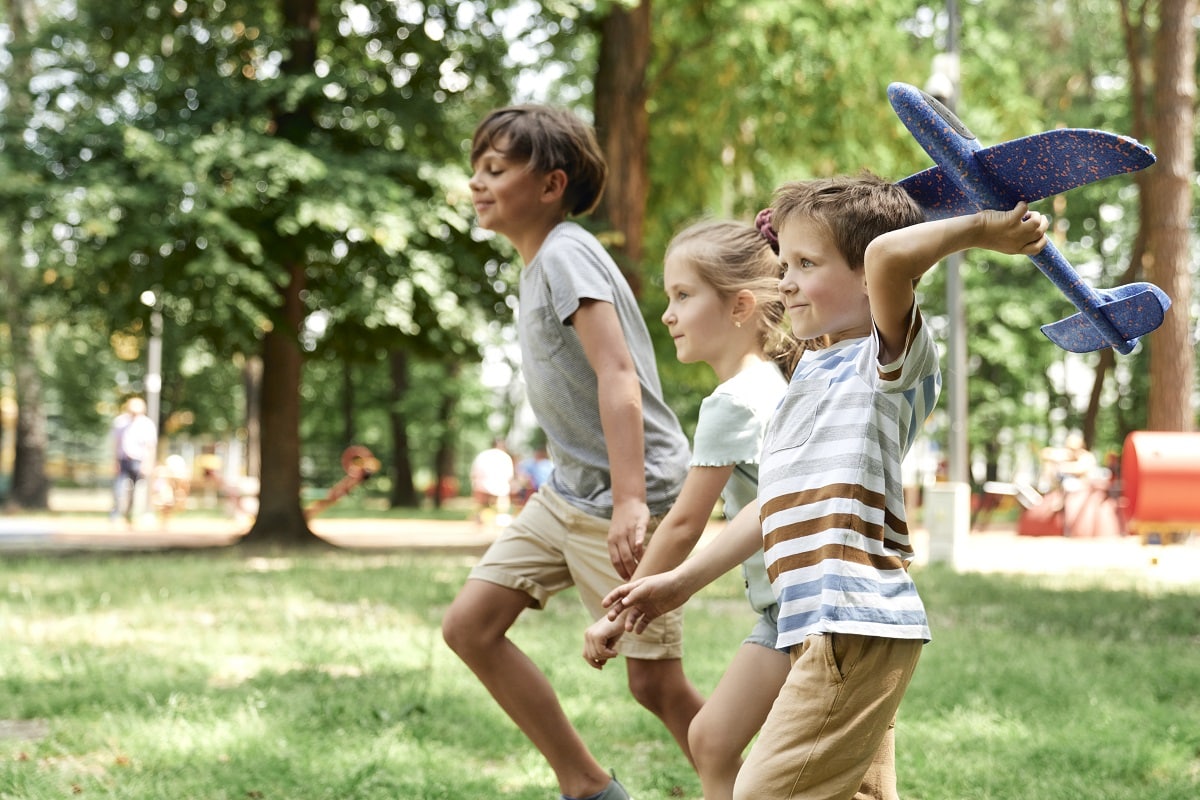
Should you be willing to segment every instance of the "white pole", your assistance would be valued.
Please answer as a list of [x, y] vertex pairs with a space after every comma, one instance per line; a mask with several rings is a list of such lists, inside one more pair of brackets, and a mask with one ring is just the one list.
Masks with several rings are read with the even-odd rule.
[[150, 451], [149, 464], [146, 469], [137, 498], [144, 518], [151, 519], [154, 513], [152, 501], [153, 483], [153, 475], [158, 463], [159, 422], [162, 381], [162, 341], [163, 323], [160, 300], [151, 290], [142, 294], [141, 299], [143, 303], [151, 307], [147, 370], [145, 381], [145, 390], [147, 410], [147, 418], [153, 423], [155, 432], [154, 444]]

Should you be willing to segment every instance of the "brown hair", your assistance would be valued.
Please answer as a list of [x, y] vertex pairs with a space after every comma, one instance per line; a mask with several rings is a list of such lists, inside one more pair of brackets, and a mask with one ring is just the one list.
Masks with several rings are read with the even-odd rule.
[[784, 323], [785, 309], [779, 290], [779, 262], [767, 239], [752, 225], [733, 221], [709, 220], [695, 223], [674, 236], [666, 251], [666, 257], [676, 255], [691, 264], [700, 279], [713, 288], [722, 299], [727, 299], [745, 289], [754, 295], [757, 305], [756, 326], [759, 341], [765, 353], [775, 361], [786, 376], [790, 377], [799, 354], [797, 343]]
[[840, 176], [787, 183], [776, 190], [769, 220], [771, 226], [777, 233], [792, 217], [803, 216], [812, 219], [828, 231], [835, 245], [853, 270], [863, 267], [867, 245], [875, 238], [888, 231], [910, 226], [924, 221], [924, 214], [919, 205], [900, 187], [865, 171], [856, 177]]
[[588, 213], [598, 204], [606, 184], [608, 169], [592, 128], [569, 111], [544, 105], [526, 104], [492, 110], [477, 127], [473, 136], [470, 159], [473, 167], [488, 148], [495, 149], [507, 158], [526, 163], [527, 168], [543, 174], [562, 169], [568, 178], [564, 195], [564, 208], [568, 216]]

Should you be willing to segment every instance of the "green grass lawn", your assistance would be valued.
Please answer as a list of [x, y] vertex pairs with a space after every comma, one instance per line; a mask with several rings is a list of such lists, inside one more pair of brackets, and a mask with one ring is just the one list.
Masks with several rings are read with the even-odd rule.
[[[549, 800], [556, 797], [551, 772], [440, 639], [439, 620], [473, 560], [464, 556], [403, 553], [305, 552], [258, 555], [218, 550], [195, 553], [4, 558], [0, 617], [0, 799], [46, 800], [73, 796], [127, 800], [351, 800], [355, 798]], [[1030, 799], [1192, 800], [1200, 795], [1200, 585], [1169, 591], [1039, 579], [955, 574], [943, 568], [924, 568], [916, 576], [932, 616], [934, 634], [901, 710], [898, 733], [900, 792], [907, 800]], [[596, 673], [579, 658], [584, 618], [572, 592], [520, 620], [512, 635], [551, 676], [567, 709], [603, 763], [612, 766], [640, 800], [701, 797], [697, 779], [660, 725], [628, 697], [620, 663]], [[752, 622], [737, 577], [730, 575], [695, 599], [687, 615], [687, 672], [703, 691], [710, 689]]]

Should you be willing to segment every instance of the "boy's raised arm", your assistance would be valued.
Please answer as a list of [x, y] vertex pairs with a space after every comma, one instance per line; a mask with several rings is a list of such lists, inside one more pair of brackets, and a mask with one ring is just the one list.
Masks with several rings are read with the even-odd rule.
[[974, 247], [982, 247], [1003, 253], [1032, 255], [1044, 248], [1049, 220], [1041, 213], [1028, 211], [1026, 203], [1022, 202], [1010, 211], [987, 210], [968, 215], [921, 223], [882, 234], [868, 245], [864, 257], [868, 295], [873, 319], [882, 340], [881, 362], [888, 363], [903, 352], [915, 295], [914, 282], [947, 255]]

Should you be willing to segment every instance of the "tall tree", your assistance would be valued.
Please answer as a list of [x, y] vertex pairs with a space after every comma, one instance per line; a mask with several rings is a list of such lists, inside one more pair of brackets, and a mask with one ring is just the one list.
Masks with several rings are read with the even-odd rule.
[[[25, 264], [23, 200], [7, 204], [3, 217], [4, 229], [0, 236], [0, 278], [4, 321], [7, 327], [17, 410], [12, 478], [6, 504], [27, 509], [46, 509], [49, 503], [49, 481], [46, 474], [48, 436], [43, 398], [43, 384], [37, 339], [38, 320], [33, 308], [37, 273]], [[7, 23], [11, 36], [9, 47], [11, 59], [6, 82], [7, 100], [3, 122], [3, 151], [10, 174], [8, 193], [19, 195], [36, 174], [28, 163], [24, 141], [32, 119], [33, 107], [30, 82], [34, 74], [31, 41], [36, 18], [36, 4], [31, 0], [6, 0]]]
[[[301, 506], [300, 443], [300, 391], [302, 364], [299, 340], [306, 314], [302, 295], [308, 283], [302, 252], [290, 247], [281, 261], [284, 275], [279, 284], [281, 299], [278, 313], [263, 337], [259, 508], [253, 526], [242, 541], [253, 544], [261, 541], [286, 544], [315, 543]], [[320, 21], [315, 0], [280, 0], [285, 40], [290, 44], [281, 68], [285, 80], [298, 82], [314, 72]], [[307, 149], [316, 129], [312, 96], [305, 93], [297, 103], [280, 97], [273, 107], [269, 131], [300, 149]]]
[[596, 214], [616, 233], [606, 241], [636, 294], [641, 295], [640, 267], [643, 255], [643, 232], [649, 184], [649, 115], [647, 107], [647, 72], [651, 58], [651, 0], [642, 0], [632, 7], [612, 2], [609, 12], [599, 21], [599, 43], [594, 95], [595, 128], [610, 169], [607, 187]]
[[1195, 149], [1196, 57], [1195, 0], [1160, 0], [1158, 7], [1158, 27], [1153, 49], [1154, 83], [1153, 137], [1158, 161], [1146, 179], [1147, 193], [1144, 197], [1147, 224], [1146, 275], [1169, 295], [1173, 304], [1162, 327], [1151, 337], [1150, 350], [1151, 387], [1148, 426], [1149, 430], [1194, 431], [1196, 427], [1196, 412], [1192, 405], [1196, 369], [1192, 343], [1190, 256], [1192, 195]]
[[323, 314], [326, 341], [348, 353], [347, 339], [371, 342], [357, 357], [383, 358], [386, 343], [407, 342], [456, 360], [471, 349], [470, 329], [482, 309], [502, 309], [503, 280], [481, 268], [495, 257], [466, 222], [462, 138], [501, 75], [503, 45], [483, 3], [467, 0], [398, 8], [389, 3], [349, 4], [303, 0], [227, 0], [213, 4], [80, 0], [77, 14], [53, 31], [61, 45], [51, 52], [62, 79], [49, 87], [45, 102], [64, 122], [44, 135], [62, 185], [57, 194], [80, 222], [69, 231], [88, 258], [88, 269], [65, 267], [55, 275], [55, 287], [81, 305], [103, 306], [115, 320], [134, 318], [128, 287], [154, 286], [170, 322], [224, 352], [262, 355], [261, 406], [262, 456], [260, 516], [246, 541], [311, 542], [299, 503], [299, 391], [302, 359], [321, 343], [300, 345], [315, 314]]

